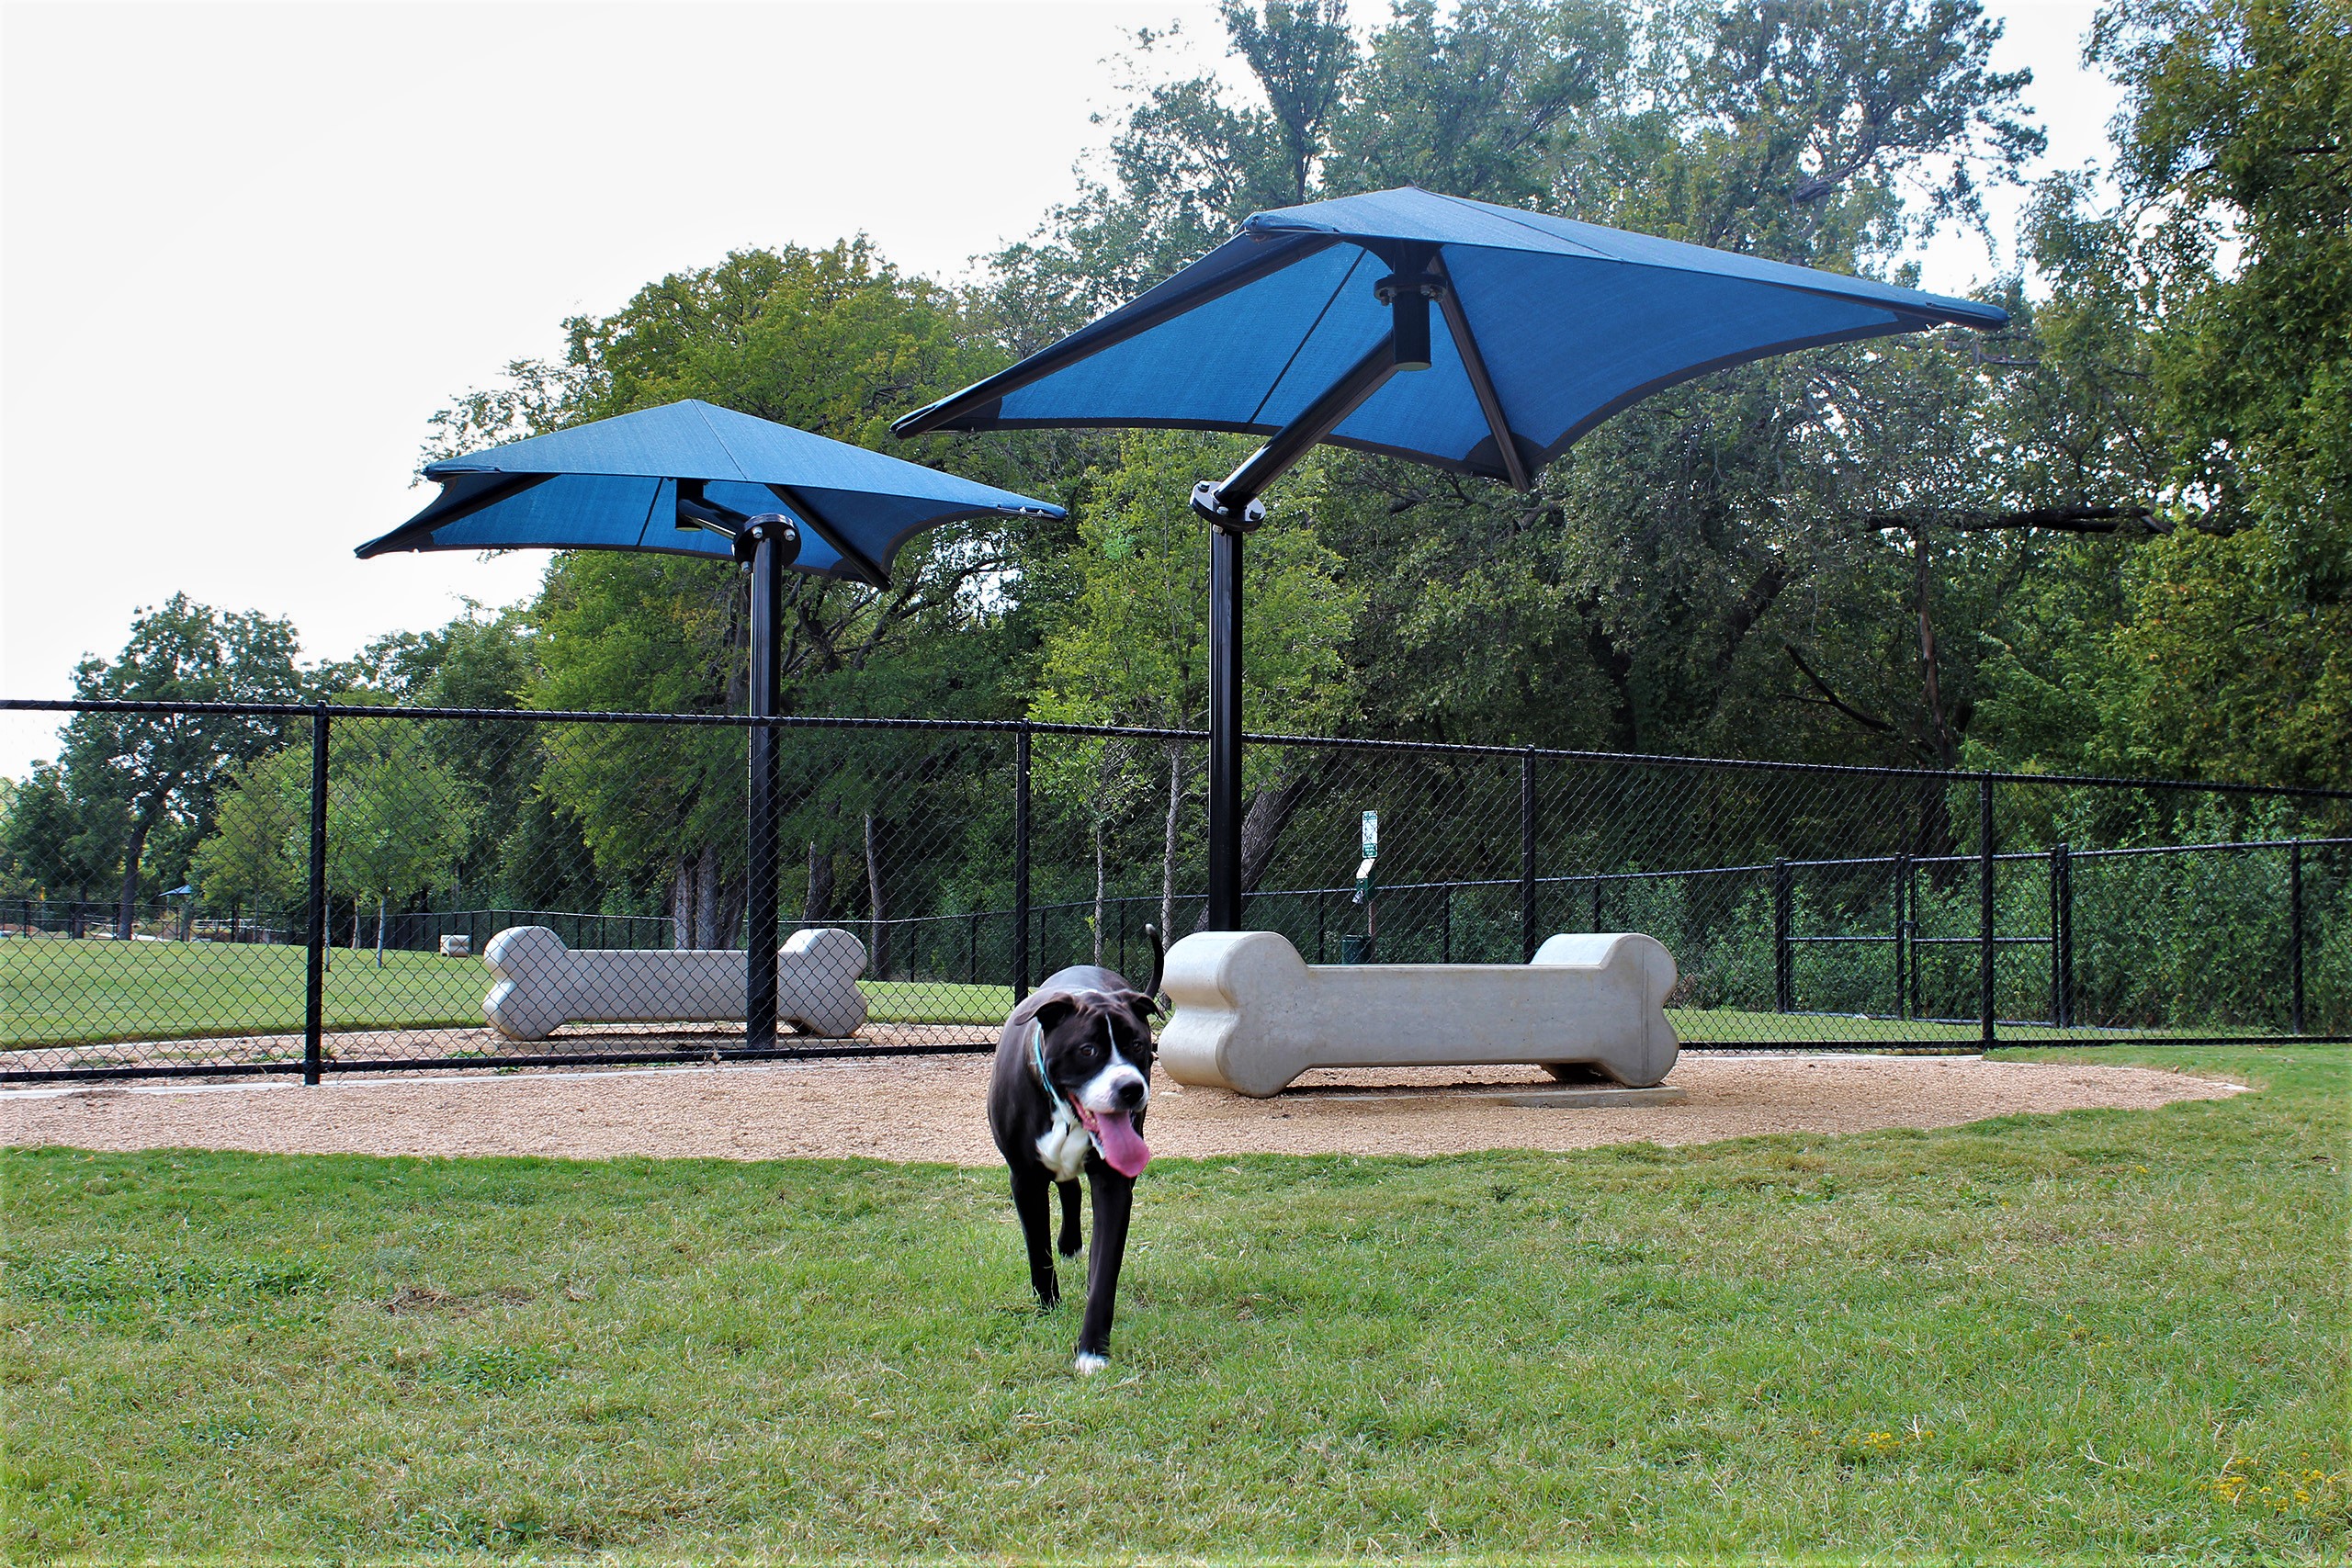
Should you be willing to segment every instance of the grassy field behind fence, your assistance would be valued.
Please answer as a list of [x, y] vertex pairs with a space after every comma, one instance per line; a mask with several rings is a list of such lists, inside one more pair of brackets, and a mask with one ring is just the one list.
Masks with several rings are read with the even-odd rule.
[[559, 1162], [12, 1151], [5, 1154], [5, 1539], [10, 1554], [298, 1556], [468, 1552], [1333, 1556], [1838, 1555], [2342, 1562], [2352, 1545], [2347, 1473], [2346, 1049], [2114, 1050], [2098, 1057], [2241, 1074], [2261, 1093], [2158, 1111], [2006, 1118], [1952, 1130], [1427, 1159], [1272, 1156], [1159, 1162], [1143, 1182], [1111, 1372], [1082, 1382], [1068, 1368], [1076, 1314], [1033, 1312], [999, 1172], [862, 1163]]
[[[299, 1033], [302, 1027], [304, 951], [299, 947], [141, 942], [13, 940], [0, 943], [1, 1047], [18, 1048], [256, 1033]], [[481, 1000], [493, 982], [480, 960], [403, 951], [387, 951], [379, 968], [372, 950], [336, 949], [325, 982], [325, 1024], [332, 1030], [481, 1026]], [[1682, 1037], [1691, 1043], [1807, 1041], [1967, 1043], [1979, 1037], [1975, 1026], [1720, 1009], [1679, 1010], [1669, 1013]], [[934, 981], [864, 981], [871, 1018], [876, 1022], [998, 1024], [1013, 1003], [1011, 987]], [[2048, 1024], [2002, 1025], [2005, 1037], [2051, 1035]], [[2101, 1031], [2081, 1030], [2083, 1038], [2099, 1039]]]

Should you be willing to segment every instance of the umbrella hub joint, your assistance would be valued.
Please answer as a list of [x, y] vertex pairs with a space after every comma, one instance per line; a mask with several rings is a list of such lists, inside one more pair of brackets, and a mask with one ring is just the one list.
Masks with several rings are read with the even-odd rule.
[[1265, 523], [1267, 512], [1263, 500], [1252, 497], [1235, 504], [1229, 504], [1221, 494], [1223, 482], [1201, 479], [1193, 489], [1191, 502], [1193, 510], [1217, 528], [1232, 534], [1242, 535], [1254, 531]]
[[1414, 268], [1402, 268], [1376, 281], [1374, 289], [1376, 299], [1391, 310], [1392, 363], [1396, 370], [1412, 371], [1429, 368], [1431, 363], [1430, 304], [1445, 298], [1446, 288], [1443, 277]]

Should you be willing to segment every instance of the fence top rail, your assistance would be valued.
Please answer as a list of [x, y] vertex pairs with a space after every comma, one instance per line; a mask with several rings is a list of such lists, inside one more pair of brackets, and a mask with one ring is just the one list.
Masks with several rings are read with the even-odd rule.
[[[581, 724], [638, 724], [701, 727], [1053, 734], [1096, 738], [1206, 743], [1204, 730], [1071, 725], [1022, 719], [911, 718], [792, 715], [756, 719], [741, 715], [407, 706], [327, 702], [290, 704], [0, 698], [0, 711], [155, 713], [289, 718], [330, 717]], [[1860, 764], [1822, 763], [1272, 733], [1250, 733], [1245, 743], [1444, 756], [1525, 759], [1649, 767], [1885, 779], [2176, 791], [2352, 801], [2352, 789], [2119, 776], [1897, 768]]]

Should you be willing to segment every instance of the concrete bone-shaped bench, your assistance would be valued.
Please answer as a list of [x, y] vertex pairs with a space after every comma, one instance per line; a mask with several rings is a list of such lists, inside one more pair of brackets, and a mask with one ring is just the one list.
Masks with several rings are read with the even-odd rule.
[[1160, 1060], [1178, 1083], [1226, 1088], [1254, 1098], [1272, 1096], [1312, 1067], [1538, 1064], [1562, 1076], [1583, 1065], [1623, 1085], [1645, 1088], [1663, 1081], [1678, 1058], [1679, 1042], [1662, 1007], [1678, 976], [1674, 959], [1657, 941], [1638, 933], [1554, 935], [1527, 964], [1307, 965], [1286, 939], [1273, 932], [1205, 932], [1188, 935], [1168, 952], [1162, 986], [1173, 1010], [1160, 1039]]
[[[526, 926], [502, 930], [484, 946], [483, 962], [498, 979], [482, 1004], [485, 1020], [504, 1036], [522, 1041], [540, 1041], [565, 1023], [741, 1021], [746, 1010], [746, 963], [743, 952], [718, 950], [570, 950], [548, 927]], [[831, 928], [798, 931], [778, 953], [779, 1018], [815, 1036], [842, 1037], [854, 1033], [867, 1020], [865, 998], [856, 982], [866, 965], [865, 949], [852, 932]]]

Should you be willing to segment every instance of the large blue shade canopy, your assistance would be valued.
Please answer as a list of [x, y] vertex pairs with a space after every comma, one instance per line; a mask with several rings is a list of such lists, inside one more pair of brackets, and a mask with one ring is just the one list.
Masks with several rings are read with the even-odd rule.
[[797, 523], [800, 544], [793, 570], [881, 585], [897, 549], [914, 534], [956, 519], [978, 516], [1060, 517], [1059, 507], [695, 400], [688, 400], [435, 462], [424, 472], [443, 487], [438, 497], [402, 525], [357, 547], [362, 558], [397, 551], [526, 547], [645, 550], [728, 558], [737, 548], [728, 536], [688, 520], [695, 514], [737, 518], [782, 513]]
[[899, 421], [897, 434], [1052, 426], [1158, 426], [1277, 434], [1384, 344], [1396, 319], [1378, 287], [1391, 278], [1426, 288], [1438, 314], [1421, 372], [1389, 377], [1322, 439], [1526, 486], [1538, 468], [1611, 414], [1661, 389], [1707, 371], [1791, 350], [1954, 323], [1997, 329], [2007, 318], [1996, 307], [1408, 187], [1254, 214], [1234, 238], [1123, 308], [1014, 367]]

